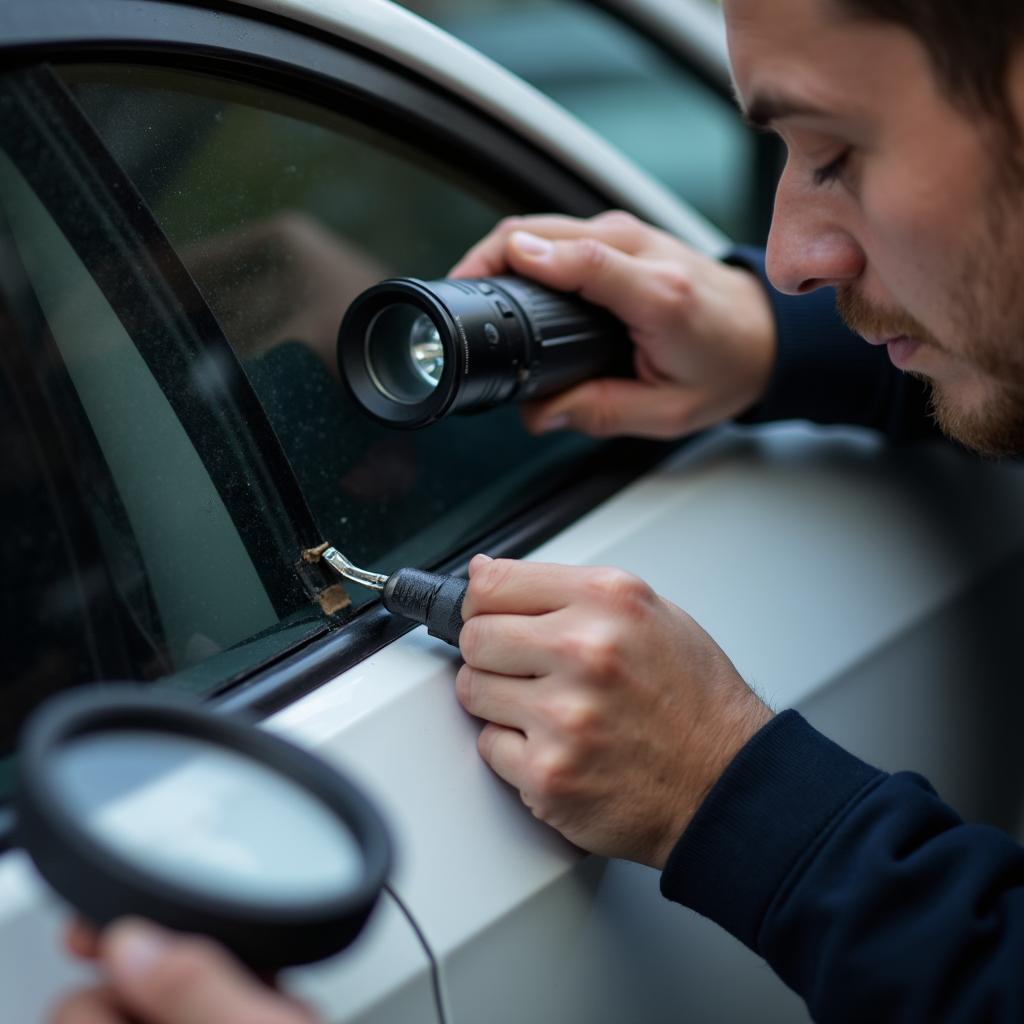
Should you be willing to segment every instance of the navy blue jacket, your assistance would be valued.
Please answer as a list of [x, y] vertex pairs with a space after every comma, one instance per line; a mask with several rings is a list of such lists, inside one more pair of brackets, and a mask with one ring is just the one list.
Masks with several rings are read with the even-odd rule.
[[[661, 878], [664, 895], [716, 921], [761, 956], [805, 1001], [818, 1022], [893, 1022], [939, 1024], [1024, 1021], [1024, 849], [996, 828], [965, 824], [918, 774], [889, 775], [864, 763], [817, 732], [795, 711], [777, 716], [745, 746], [710, 793], [672, 853]], [[834, 292], [822, 291], [796, 300], [771, 292], [780, 329], [779, 364], [767, 398], [746, 420], [804, 418], [823, 423], [850, 422], [876, 427], [897, 440], [932, 433], [922, 386], [892, 368], [883, 350], [873, 349], [846, 331], [834, 311]], [[758, 256], [744, 251], [738, 257], [764, 275]]]

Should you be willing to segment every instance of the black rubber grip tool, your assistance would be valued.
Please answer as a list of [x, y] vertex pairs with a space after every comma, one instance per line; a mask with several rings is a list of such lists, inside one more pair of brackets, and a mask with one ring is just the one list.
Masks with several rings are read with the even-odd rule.
[[426, 625], [429, 634], [457, 647], [463, 623], [462, 606], [469, 582], [462, 578], [403, 568], [390, 575], [382, 593], [383, 605], [392, 613]]
[[359, 569], [335, 548], [327, 547], [320, 556], [346, 579], [380, 592], [384, 606], [393, 614], [426, 625], [430, 635], [457, 647], [463, 623], [462, 606], [468, 584], [467, 579], [408, 568], [400, 569], [388, 576]]

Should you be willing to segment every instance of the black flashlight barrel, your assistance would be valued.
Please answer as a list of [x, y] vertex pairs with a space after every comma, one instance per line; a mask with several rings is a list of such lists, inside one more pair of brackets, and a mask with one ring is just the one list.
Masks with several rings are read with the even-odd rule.
[[546, 397], [565, 390], [588, 379], [606, 376], [628, 376], [632, 369], [632, 348], [624, 326], [608, 312], [571, 294], [557, 292], [522, 278], [505, 276], [489, 279], [488, 283], [498, 288], [515, 303], [521, 312], [527, 337], [526, 361], [528, 372], [521, 381], [516, 398], [524, 400]]
[[[409, 429], [425, 427], [450, 414], [482, 412], [508, 401], [534, 399], [552, 395], [593, 377], [632, 375], [632, 347], [625, 327], [612, 315], [572, 294], [556, 292], [521, 277], [501, 276], [482, 279], [446, 279], [429, 281], [403, 277], [384, 281], [361, 294], [348, 309], [339, 331], [338, 356], [342, 378], [356, 401], [374, 418], [388, 426]], [[422, 340], [432, 333], [434, 341], [421, 348]]]

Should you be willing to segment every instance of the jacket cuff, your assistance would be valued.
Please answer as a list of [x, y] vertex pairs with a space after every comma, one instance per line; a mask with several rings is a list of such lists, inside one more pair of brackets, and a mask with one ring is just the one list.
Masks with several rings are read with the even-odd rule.
[[812, 728], [796, 711], [785, 711], [770, 722], [747, 743], [720, 778], [671, 853], [661, 877], [661, 894], [715, 921], [756, 952], [760, 925], [771, 902], [802, 859], [812, 855], [846, 808], [885, 778], [885, 773], [862, 762]]

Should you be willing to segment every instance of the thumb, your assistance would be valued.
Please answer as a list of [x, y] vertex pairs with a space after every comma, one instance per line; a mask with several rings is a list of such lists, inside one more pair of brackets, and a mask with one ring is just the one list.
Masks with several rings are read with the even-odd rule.
[[511, 270], [557, 290], [578, 293], [581, 297], [610, 311], [627, 325], [642, 322], [651, 305], [650, 285], [651, 273], [644, 261], [592, 237], [563, 240], [551, 240], [523, 231], [515, 231], [509, 237], [506, 254]]
[[666, 383], [651, 384], [629, 379], [608, 378], [588, 381], [546, 400], [524, 404], [521, 408], [524, 424], [529, 431], [538, 434], [553, 430], [570, 429], [595, 437], [631, 436], [661, 439], [676, 439], [697, 428], [691, 421], [695, 410], [695, 397], [690, 388]]
[[101, 961], [117, 999], [129, 1011], [148, 1024], [242, 1024], [312, 1024], [310, 1016], [260, 983], [220, 947], [205, 939], [177, 935], [137, 919], [127, 919], [113, 925], [104, 932], [101, 942]]

